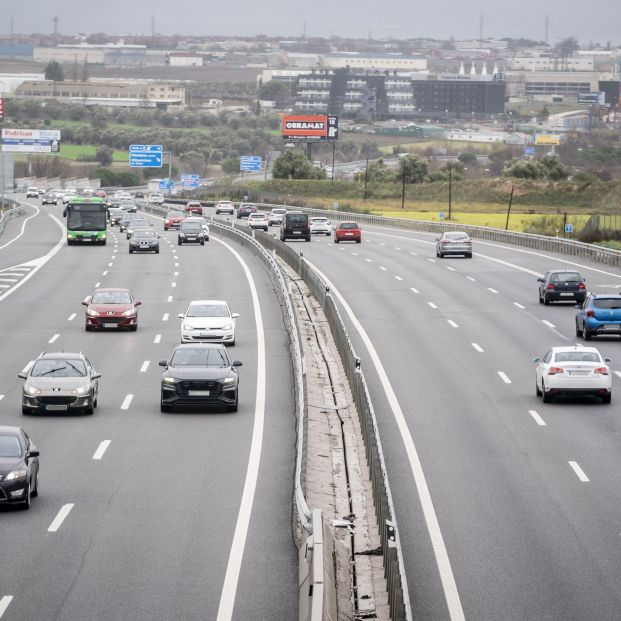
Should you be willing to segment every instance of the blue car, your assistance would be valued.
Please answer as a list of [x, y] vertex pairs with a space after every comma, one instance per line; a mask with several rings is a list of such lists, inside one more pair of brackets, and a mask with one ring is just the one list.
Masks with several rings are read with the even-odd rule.
[[615, 294], [589, 294], [582, 305], [576, 306], [579, 309], [576, 315], [576, 336], [581, 336], [586, 340], [590, 340], [592, 336], [609, 335], [617, 335], [621, 336], [621, 295]]

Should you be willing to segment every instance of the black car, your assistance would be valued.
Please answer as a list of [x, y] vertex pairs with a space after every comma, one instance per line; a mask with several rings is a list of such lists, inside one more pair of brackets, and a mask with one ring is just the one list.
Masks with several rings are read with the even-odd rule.
[[118, 208], [113, 207], [108, 209], [108, 218], [111, 225], [118, 225], [123, 216], [126, 212]]
[[280, 225], [280, 240], [284, 242], [288, 239], [303, 239], [309, 243], [311, 240], [311, 235], [309, 217], [307, 213], [295, 211], [290, 211], [283, 215]]
[[152, 252], [159, 253], [160, 248], [159, 237], [154, 231], [146, 229], [139, 229], [134, 232], [129, 241], [129, 253], [131, 254], [135, 252]]
[[134, 198], [139, 199], [144, 199], [145, 197], [145, 195], [143, 191], [136, 191], [134, 194]]
[[129, 224], [130, 220], [140, 219], [144, 219], [143, 214], [133, 213], [129, 213], [125, 212], [119, 221], [119, 226], [120, 232], [124, 232]]
[[0, 426], [0, 504], [21, 504], [24, 509], [30, 509], [31, 498], [38, 495], [39, 452], [23, 428], [12, 426]]
[[52, 204], [57, 205], [57, 201], [56, 190], [48, 190], [41, 196], [42, 205], [48, 204]]
[[582, 303], [586, 296], [586, 289], [585, 280], [581, 274], [577, 271], [557, 270], [552, 270], [547, 272], [543, 278], [538, 278], [539, 286], [539, 304], [547, 304], [553, 301], [570, 301], [574, 303]]
[[206, 237], [205, 232], [200, 222], [196, 221], [187, 222], [183, 221], [179, 227], [178, 238], [178, 245], [182, 245], [184, 243], [199, 243], [204, 246]]
[[231, 361], [224, 344], [203, 343], [199, 344], [181, 344], [176, 347], [170, 360], [159, 361], [159, 365], [165, 368], [161, 381], [161, 412], [172, 411], [174, 406], [225, 406], [228, 411], [235, 412], [238, 408], [238, 385], [239, 381], [237, 367], [242, 366], [240, 361]]
[[248, 218], [250, 214], [258, 212], [256, 206], [252, 204], [247, 204], [242, 203], [239, 207], [237, 213], [237, 219]]

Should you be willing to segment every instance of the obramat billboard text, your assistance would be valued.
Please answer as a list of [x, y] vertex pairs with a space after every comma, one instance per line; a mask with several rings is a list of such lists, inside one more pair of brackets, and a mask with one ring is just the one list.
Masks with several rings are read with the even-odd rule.
[[323, 140], [327, 139], [328, 133], [328, 128], [327, 115], [284, 115], [282, 121], [282, 135], [284, 139], [308, 139]]

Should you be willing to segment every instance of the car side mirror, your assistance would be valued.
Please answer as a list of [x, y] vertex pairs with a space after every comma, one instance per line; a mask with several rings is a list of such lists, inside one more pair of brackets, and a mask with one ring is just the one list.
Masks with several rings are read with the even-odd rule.
[[164, 360], [160, 360], [158, 364], [159, 366], [163, 367], [167, 367], [168, 365], [168, 361]]
[[436, 241], [440, 241], [440, 237], [436, 237], [435, 239]]
[[541, 361], [540, 357], [536, 357], [532, 358], [533, 363], [539, 363]]
[[26, 455], [27, 458], [30, 458], [39, 457], [40, 454], [38, 450], [30, 450]]
[[184, 318], [184, 314], [183, 313], [179, 313], [178, 316], [178, 318], [182, 319]]
[[578, 309], [582, 308], [580, 304], [576, 304], [575, 303], [574, 308]]
[[243, 366], [243, 362], [242, 362], [238, 360], [234, 360], [232, 363], [232, 367], [238, 367]]
[[544, 281], [544, 279], [542, 278], [537, 278], [537, 282], [539, 282], [543, 283]]
[[605, 363], [611, 363], [612, 361], [612, 359], [608, 357], [605, 357], [604, 360]]
[[136, 301], [135, 303], [134, 301], [134, 306], [136, 307], [142, 305], [142, 302], [140, 301]]
[[21, 372], [19, 373], [18, 374], [18, 378], [23, 379], [25, 380], [27, 377], [26, 373]]
[[95, 372], [92, 374], [92, 378], [94, 379], [98, 379], [101, 378], [101, 373], [97, 372]]
[[81, 303], [82, 305], [87, 306], [89, 305], [89, 302], [87, 300], [83, 300]]
[[235, 319], [239, 317], [239, 313], [232, 313], [232, 318]]

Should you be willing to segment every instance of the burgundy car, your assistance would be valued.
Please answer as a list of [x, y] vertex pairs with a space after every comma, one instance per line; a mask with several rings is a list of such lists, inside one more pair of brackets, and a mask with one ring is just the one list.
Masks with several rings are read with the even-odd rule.
[[166, 231], [170, 229], [179, 229], [181, 222], [185, 219], [186, 215], [178, 212], [170, 212], [165, 216], [164, 223], [164, 230]]
[[198, 201], [189, 201], [186, 205], [185, 209], [186, 213], [193, 215], [198, 215], [203, 216], [203, 209], [201, 203]]
[[138, 314], [137, 307], [141, 305], [141, 301], [135, 301], [129, 289], [115, 288], [97, 288], [92, 295], [81, 303], [86, 306], [85, 321], [86, 332], [95, 329], [126, 329], [134, 331], [138, 328]]
[[338, 224], [334, 232], [334, 243], [338, 243], [341, 241], [354, 241], [357, 243], [361, 243], [361, 232], [357, 223], [352, 221], [343, 221]]

